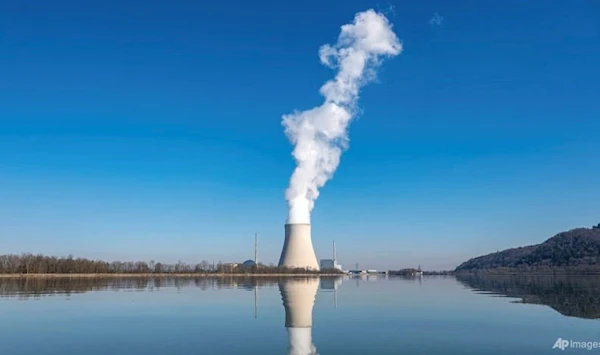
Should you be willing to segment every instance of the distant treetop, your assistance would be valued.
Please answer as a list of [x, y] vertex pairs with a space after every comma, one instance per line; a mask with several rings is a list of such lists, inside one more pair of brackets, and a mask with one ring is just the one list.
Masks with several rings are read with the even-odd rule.
[[578, 272], [600, 272], [600, 224], [591, 228], [580, 228], [560, 233], [540, 244], [508, 249], [502, 251], [481, 256], [468, 260], [457, 267], [455, 271], [470, 271], [496, 269], [517, 269], [521, 271], [538, 271], [561, 270], [569, 269]]

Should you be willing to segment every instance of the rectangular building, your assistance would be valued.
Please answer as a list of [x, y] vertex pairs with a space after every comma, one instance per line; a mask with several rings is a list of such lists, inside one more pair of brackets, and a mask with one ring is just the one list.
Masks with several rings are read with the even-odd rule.
[[336, 269], [341, 271], [342, 270], [342, 266], [339, 264], [337, 264], [337, 261], [333, 259], [321, 259], [320, 262], [320, 268], [323, 269]]

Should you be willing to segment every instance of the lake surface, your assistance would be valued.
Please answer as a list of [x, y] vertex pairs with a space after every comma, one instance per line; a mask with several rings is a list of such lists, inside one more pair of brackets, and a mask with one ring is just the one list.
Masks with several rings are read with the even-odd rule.
[[345, 354], [505, 354], [600, 353], [600, 349], [552, 349], [558, 338], [568, 341], [600, 342], [600, 279], [596, 277], [461, 277], [387, 278], [383, 277], [270, 279], [266, 278], [190, 278], [56, 279], [0, 279], [0, 354], [12, 355], [105, 354], [151, 355], [156, 354]]

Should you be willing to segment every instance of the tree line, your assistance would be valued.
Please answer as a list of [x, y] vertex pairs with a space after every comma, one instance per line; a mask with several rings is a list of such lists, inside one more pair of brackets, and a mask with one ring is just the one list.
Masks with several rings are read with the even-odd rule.
[[454, 270], [431, 271], [425, 271], [420, 269], [410, 268], [404, 268], [406, 269], [392, 270], [388, 270], [388, 275], [395, 276], [415, 276], [422, 272], [423, 275], [434, 276], [445, 276], [454, 274]]
[[57, 257], [41, 255], [25, 254], [20, 255], [11, 254], [7, 255], [0, 255], [0, 274], [206, 274], [210, 273], [219, 274], [235, 274], [239, 273], [258, 274], [275, 274], [279, 273], [294, 274], [329, 274], [340, 273], [336, 270], [323, 270], [319, 271], [297, 268], [293, 269], [261, 264], [257, 265], [249, 265], [226, 263], [210, 263], [205, 260], [197, 264], [190, 264], [180, 261], [174, 264], [163, 263], [154, 261], [146, 262], [142, 261], [130, 262], [116, 261], [110, 262], [80, 258], [75, 258], [70, 255], [66, 257]]
[[553, 273], [569, 272], [578, 273], [600, 273], [600, 225], [590, 228], [579, 228], [560, 233], [539, 244], [509, 249], [471, 259], [457, 267], [455, 271], [462, 272], [482, 271], [491, 272], [530, 272]]

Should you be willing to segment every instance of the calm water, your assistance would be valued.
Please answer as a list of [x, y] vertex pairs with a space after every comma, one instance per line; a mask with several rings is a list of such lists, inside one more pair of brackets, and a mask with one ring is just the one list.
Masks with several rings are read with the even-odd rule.
[[[369, 354], [551, 354], [561, 352], [552, 348], [558, 338], [577, 341], [600, 341], [600, 279], [594, 278], [444, 277], [426, 277], [419, 279], [379, 278], [309, 279], [151, 279], [36, 279], [24, 280], [0, 279], [0, 353], [9, 355], [108, 354], [148, 355], [157, 354]], [[589, 350], [568, 348], [563, 353], [600, 353], [600, 349]]]

